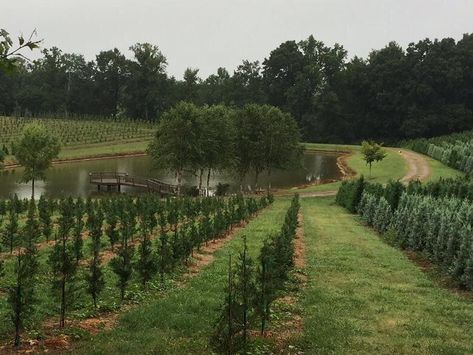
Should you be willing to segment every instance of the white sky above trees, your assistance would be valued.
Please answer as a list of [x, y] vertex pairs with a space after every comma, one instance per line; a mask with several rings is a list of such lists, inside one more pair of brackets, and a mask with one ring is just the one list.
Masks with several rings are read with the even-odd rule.
[[[473, 0], [467, 0], [2, 0], [0, 8], [0, 28], [4, 28], [13, 35], [28, 34], [35, 28], [44, 40], [43, 47], [57, 46], [64, 51], [83, 54], [90, 61], [101, 51], [117, 47], [129, 57], [128, 47], [137, 42], [149, 42], [158, 45], [168, 61], [168, 73], [180, 78], [187, 67], [200, 68], [199, 76], [203, 78], [216, 71], [219, 66], [226, 67], [230, 73], [245, 59], [262, 61], [270, 51], [286, 40], [299, 40], [307, 38], [310, 34], [329, 45], [339, 42], [347, 49], [350, 57], [356, 55], [365, 57], [371, 49], [379, 49], [394, 39], [404, 47], [408, 44], [427, 37], [432, 38], [452, 37], [459, 40], [465, 32], [473, 32]], [[37, 57], [38, 53], [29, 55], [31, 59]]]

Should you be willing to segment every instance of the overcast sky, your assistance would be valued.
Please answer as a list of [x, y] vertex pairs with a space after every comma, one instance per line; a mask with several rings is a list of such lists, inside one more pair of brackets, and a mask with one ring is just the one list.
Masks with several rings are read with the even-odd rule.
[[46, 47], [57, 46], [64, 51], [84, 54], [87, 59], [93, 59], [98, 52], [116, 47], [129, 56], [128, 47], [137, 42], [149, 42], [158, 45], [168, 60], [168, 73], [180, 78], [186, 67], [199, 68], [201, 78], [214, 73], [219, 66], [225, 67], [231, 72], [245, 59], [261, 61], [284, 40], [301, 40], [312, 34], [318, 39], [330, 45], [339, 42], [348, 50], [350, 57], [355, 55], [366, 56], [371, 49], [378, 49], [393, 40], [405, 46], [410, 42], [417, 41], [426, 37], [435, 38], [452, 37], [459, 40], [465, 32], [473, 32], [473, 0], [140, 0], [1, 0], [0, 25], [14, 35], [25, 34], [36, 28]]

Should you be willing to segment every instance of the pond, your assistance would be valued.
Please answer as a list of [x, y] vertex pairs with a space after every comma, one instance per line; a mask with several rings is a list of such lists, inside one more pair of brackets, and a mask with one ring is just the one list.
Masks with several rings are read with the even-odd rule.
[[[70, 196], [80, 196], [85, 197], [96, 192], [96, 187], [89, 183], [89, 172], [124, 172], [134, 176], [156, 178], [169, 183], [175, 183], [174, 174], [164, 171], [153, 170], [150, 157], [143, 156], [139, 157], [126, 157], [102, 160], [81, 161], [54, 165], [47, 173], [47, 179], [43, 181], [37, 181], [35, 185], [35, 194], [37, 198], [42, 194], [54, 198]], [[277, 170], [272, 173], [270, 179], [273, 188], [282, 188], [303, 185], [318, 180], [335, 180], [340, 178], [341, 173], [337, 165], [337, 154], [321, 152], [306, 152], [299, 167], [286, 170]], [[29, 198], [31, 194], [31, 184], [19, 183], [22, 173], [22, 168], [12, 169], [6, 169], [0, 173], [0, 198], [7, 198], [16, 194], [21, 198]], [[237, 190], [239, 185], [238, 178], [232, 171], [212, 174], [210, 183], [212, 187], [220, 182], [230, 184], [232, 190]], [[183, 181], [186, 185], [198, 185], [198, 178], [191, 174], [185, 174]], [[268, 177], [264, 172], [259, 178], [258, 182], [260, 186], [268, 186]], [[254, 185], [254, 175], [245, 177], [244, 186]], [[137, 192], [136, 188], [122, 187], [122, 192], [132, 191]]]

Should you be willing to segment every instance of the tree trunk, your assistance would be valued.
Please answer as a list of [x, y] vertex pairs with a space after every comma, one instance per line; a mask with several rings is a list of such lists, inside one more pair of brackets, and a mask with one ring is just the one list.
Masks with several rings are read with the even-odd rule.
[[202, 185], [204, 170], [203, 168], [200, 169], [199, 182], [199, 190], [201, 190], [202, 186]]
[[268, 172], [268, 176], [267, 174], [268, 179], [267, 192], [269, 194], [271, 190], [271, 179], [270, 181], [271, 174], [271, 170], [269, 167]]
[[[15, 324], [15, 331], [14, 344], [17, 348], [20, 344], [20, 325], [21, 321], [22, 309], [20, 300], [21, 290], [21, 283], [19, 273], [18, 271], [17, 277], [16, 298], [17, 298], [15, 306], [15, 315], [14, 313], [15, 320], [14, 318]], [[20, 270], [21, 266], [21, 260], [19, 254], [18, 256], [18, 270]]]
[[208, 196], [209, 192], [210, 182], [211, 172], [211, 168], [209, 168], [208, 171], [207, 179], [207, 183], [206, 187], [207, 187], [206, 195]]
[[177, 184], [177, 197], [180, 197], [181, 195], [181, 188], [182, 174], [182, 170], [178, 170], [176, 174]]
[[228, 343], [229, 341], [228, 348], [229, 354], [233, 354], [233, 346], [232, 323], [233, 322], [232, 315], [232, 291], [233, 293], [232, 286], [232, 270], [231, 253], [229, 256], [229, 264], [228, 285]]
[[61, 281], [61, 301], [60, 320], [60, 328], [64, 328], [65, 324], [65, 300], [66, 294], [65, 287], [66, 281], [64, 275]]
[[[66, 276], [63, 269], [62, 273], [61, 286], [61, 298], [60, 319], [60, 328], [63, 328], [65, 325], [65, 311], [66, 305], [65, 307], [66, 297]], [[66, 254], [66, 240], [64, 236], [63, 235], [62, 244], [62, 268], [64, 268], [66, 257], [65, 252]]]
[[255, 172], [255, 192], [258, 187], [258, 182], [259, 172], [257, 169]]
[[36, 179], [32, 178], [32, 192], [31, 199], [34, 199], [35, 185], [35, 180]]

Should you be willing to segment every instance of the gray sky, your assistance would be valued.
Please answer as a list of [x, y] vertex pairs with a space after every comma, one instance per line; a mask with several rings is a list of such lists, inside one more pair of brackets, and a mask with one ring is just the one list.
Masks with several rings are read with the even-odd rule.
[[12, 35], [25, 34], [36, 28], [46, 47], [57, 46], [64, 51], [84, 54], [87, 59], [93, 59], [98, 52], [116, 47], [129, 56], [128, 47], [137, 42], [149, 42], [158, 45], [169, 61], [168, 73], [180, 78], [186, 67], [199, 68], [201, 78], [213, 74], [220, 65], [232, 72], [243, 59], [262, 60], [283, 41], [292, 39], [301, 40], [312, 34], [327, 44], [340, 43], [348, 50], [350, 56], [358, 55], [365, 57], [371, 49], [379, 49], [393, 39], [405, 47], [410, 42], [415, 42], [426, 37], [435, 38], [452, 37], [459, 40], [465, 32], [473, 32], [473, 0], [185, 0], [4, 0], [1, 5], [0, 28], [6, 28]]

